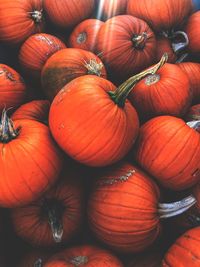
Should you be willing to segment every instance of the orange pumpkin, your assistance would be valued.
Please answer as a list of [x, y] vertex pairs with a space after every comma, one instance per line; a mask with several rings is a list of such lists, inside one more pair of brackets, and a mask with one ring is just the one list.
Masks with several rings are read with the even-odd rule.
[[87, 74], [91, 74], [106, 78], [106, 71], [104, 66], [100, 59], [94, 54], [90, 52], [81, 49], [71, 48], [66, 48], [68, 49], [63, 49], [57, 52], [48, 59], [42, 70], [42, 83], [43, 89], [48, 99], [52, 100], [62, 87], [68, 83], [72, 80], [76, 78]]
[[189, 44], [188, 48], [190, 53], [198, 54], [200, 51], [199, 45], [200, 43], [200, 31], [199, 27], [200, 19], [200, 11], [196, 12], [190, 16], [185, 27], [185, 32], [187, 33], [189, 40]]

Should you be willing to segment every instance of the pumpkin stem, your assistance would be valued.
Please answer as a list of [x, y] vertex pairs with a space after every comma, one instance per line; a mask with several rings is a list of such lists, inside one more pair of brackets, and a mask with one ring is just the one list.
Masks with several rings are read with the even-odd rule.
[[0, 124], [0, 142], [4, 143], [8, 143], [10, 141], [14, 139], [18, 136], [19, 132], [19, 128], [17, 129], [14, 128], [13, 121], [8, 117], [6, 109], [4, 109], [2, 113]]
[[103, 64], [101, 62], [99, 63], [95, 60], [97, 59], [90, 59], [89, 63], [85, 61], [84, 63], [86, 64], [84, 65], [87, 69], [88, 70], [88, 74], [95, 75], [99, 76], [100, 78], [101, 74], [101, 71], [103, 67]]
[[139, 49], [143, 49], [145, 46], [146, 41], [148, 38], [148, 34], [145, 32], [141, 33], [143, 34], [134, 34], [133, 39], [132, 37], [132, 41], [133, 43], [135, 48]]
[[175, 31], [177, 32], [173, 32], [172, 35], [171, 39], [174, 39], [178, 37], [183, 37], [181, 38], [185, 41], [181, 42], [172, 42], [172, 46], [173, 50], [175, 53], [176, 54], [177, 54], [181, 51], [185, 49], [188, 45], [189, 44], [189, 40], [187, 34], [185, 32], [181, 31]]
[[190, 121], [186, 123], [189, 127], [197, 131], [198, 132], [200, 132], [200, 120], [193, 120], [195, 121]]
[[148, 75], [152, 75], [154, 74], [167, 62], [168, 58], [168, 54], [166, 53], [165, 52], [161, 59], [157, 64], [152, 67], [148, 68], [148, 69], [137, 74], [131, 77], [126, 81], [119, 86], [115, 91], [109, 91], [108, 93], [113, 101], [120, 107], [124, 107], [126, 99], [127, 98], [129, 94], [138, 82]]
[[186, 60], [186, 62], [189, 55], [188, 53], [185, 53], [181, 55], [176, 61], [176, 63], [180, 63]]
[[168, 218], [176, 216], [183, 213], [189, 209], [191, 207], [197, 202], [195, 198], [191, 195], [179, 201], [171, 203], [159, 203], [158, 209], [159, 217], [165, 219], [163, 218]]
[[35, 10], [31, 12], [29, 12], [29, 13], [31, 17], [35, 23], [41, 23], [43, 19], [43, 13], [42, 15], [43, 10]]
[[75, 256], [77, 257], [73, 257], [70, 261], [70, 263], [71, 263], [75, 266], [84, 265], [88, 263], [88, 257], [86, 256]]
[[87, 37], [87, 33], [85, 32], [81, 32], [77, 37], [77, 43], [80, 44], [84, 43], [86, 41]]
[[38, 259], [34, 264], [34, 266], [32, 267], [42, 267], [42, 259]]

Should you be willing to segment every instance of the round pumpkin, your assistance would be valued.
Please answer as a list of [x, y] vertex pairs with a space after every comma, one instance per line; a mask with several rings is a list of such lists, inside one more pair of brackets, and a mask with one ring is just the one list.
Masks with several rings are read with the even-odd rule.
[[56, 52], [62, 49], [66, 48], [65, 44], [55, 36], [48, 34], [41, 33], [39, 34], [35, 34], [29, 37], [23, 44], [20, 49], [19, 54], [19, 62], [24, 72], [25, 73], [31, 77], [38, 78], [40, 78], [40, 75], [42, 68], [49, 57]]
[[0, 41], [2, 41], [11, 44], [20, 44], [31, 35], [35, 33], [40, 32], [44, 30], [43, 7], [43, 0], [5, 0], [0, 2], [0, 18], [1, 16], [0, 25]]
[[52, 246], [58, 243], [65, 242], [71, 239], [71, 238], [79, 230], [83, 220], [83, 190], [77, 173], [67, 168], [65, 168], [60, 176], [58, 184], [51, 189], [39, 199], [26, 206], [14, 209], [11, 212], [12, 223], [16, 234], [34, 246]]
[[176, 267], [180, 266], [195, 267], [199, 267], [200, 265], [200, 253], [198, 247], [199, 249], [200, 239], [199, 237], [200, 233], [200, 227], [196, 227], [186, 232], [180, 237], [176, 240], [174, 244], [170, 247], [165, 256], [162, 263], [162, 267]]
[[14, 120], [19, 120], [24, 119], [35, 120], [41, 122], [47, 122], [48, 120], [48, 115], [50, 107], [50, 104], [48, 100], [33, 100], [33, 101], [26, 103], [22, 105], [12, 114], [11, 119]]
[[139, 165], [151, 175], [155, 177], [162, 185], [173, 190], [182, 190], [190, 187], [196, 184], [200, 178], [200, 164], [199, 160], [200, 154], [200, 137], [199, 133], [190, 127], [181, 119], [170, 116], [160, 116], [150, 120], [141, 126], [135, 149], [134, 147], [135, 158]]
[[42, 70], [42, 74], [41, 76], [43, 89], [48, 99], [52, 100], [62, 87], [77, 77], [89, 74], [100, 76], [106, 79], [106, 71], [104, 66], [100, 59], [94, 54], [90, 52], [81, 49], [73, 48], [67, 48], [61, 50], [57, 52], [48, 59]]
[[192, 1], [184, 0], [153, 0], [149, 1], [143, 0], [137, 1], [133, 0], [129, 0], [127, 7], [127, 14], [132, 15], [144, 20], [157, 32], [168, 31], [180, 26], [182, 24], [192, 11], [193, 6], [192, 5]]
[[25, 84], [24, 81], [20, 75], [20, 74], [10, 67], [6, 65], [2, 64], [0, 64], [0, 115], [4, 108], [10, 108], [14, 109], [21, 105], [25, 100], [27, 89]]
[[9, 119], [5, 110], [4, 110], [2, 114], [0, 132], [0, 148], [2, 152], [0, 158], [0, 206], [10, 208], [25, 205], [35, 200], [55, 182], [61, 169], [62, 161], [61, 154], [51, 137], [48, 127], [42, 123], [32, 120], [17, 120], [13, 122]]
[[70, 36], [69, 39], [68, 43], [69, 47], [82, 49], [87, 50], [93, 52], [95, 52], [95, 45], [98, 32], [100, 28], [104, 23], [101, 21], [97, 19], [87, 19], [82, 22], [75, 27]]
[[93, 266], [97, 267], [101, 267], [105, 266], [110, 267], [123, 267], [123, 265], [118, 258], [113, 255], [108, 251], [94, 246], [88, 245], [82, 245], [84, 246], [75, 247], [66, 249], [56, 254], [45, 263], [44, 267], [71, 267], [80, 266], [93, 267]]
[[187, 34], [189, 39], [189, 43], [188, 48], [190, 53], [192, 53], [196, 54], [200, 52], [199, 43], [200, 45], [200, 31], [199, 27], [200, 19], [200, 11], [199, 11], [197, 12], [196, 12], [190, 16], [185, 27], [185, 31]]
[[50, 20], [55, 24], [59, 26], [67, 28], [71, 28], [87, 18], [91, 16], [94, 6], [94, 0], [79, 0], [78, 2], [75, 0], [44, 0], [44, 8], [48, 15]]
[[138, 72], [151, 65], [155, 61], [156, 49], [156, 42], [154, 34], [147, 24], [146, 22], [135, 17], [127, 15], [120, 15], [122, 16], [117, 16], [110, 19], [105, 22], [100, 29], [97, 36], [96, 45], [96, 53], [100, 54], [103, 62], [106, 66], [110, 75], [113, 80], [122, 81], [128, 78], [132, 75]]

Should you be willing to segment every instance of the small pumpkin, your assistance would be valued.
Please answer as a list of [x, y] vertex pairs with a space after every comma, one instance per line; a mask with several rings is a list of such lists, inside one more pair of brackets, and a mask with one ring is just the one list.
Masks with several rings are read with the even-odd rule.
[[24, 103], [26, 95], [27, 89], [24, 81], [20, 75], [20, 74], [10, 67], [6, 65], [2, 64], [0, 64], [0, 113], [2, 113], [3, 109], [6, 108], [16, 108], [22, 104]]
[[191, 15], [187, 21], [185, 28], [185, 31], [188, 36], [189, 40], [189, 43], [188, 48], [190, 53], [197, 54], [200, 52], [199, 44], [200, 42], [200, 31], [199, 27], [200, 19], [200, 11], [198, 11]]
[[60, 39], [54, 36], [49, 34], [39, 33], [40, 34], [35, 34], [29, 37], [23, 44], [20, 49], [19, 54], [19, 62], [23, 71], [28, 75], [30, 76], [28, 77], [40, 78], [40, 75], [42, 68], [49, 57], [56, 52], [67, 47], [65, 45]]
[[82, 49], [87, 50], [93, 52], [95, 52], [95, 45], [98, 32], [100, 28], [104, 23], [101, 21], [97, 19], [87, 19], [82, 22], [75, 27], [70, 36], [69, 39], [68, 43], [69, 47]]
[[50, 107], [50, 102], [47, 100], [33, 100], [33, 101], [26, 103], [22, 105], [12, 114], [11, 119], [14, 120], [19, 120], [24, 119], [35, 120], [41, 122], [47, 122], [48, 120], [48, 115]]
[[97, 267], [101, 267], [105, 266], [110, 267], [123, 267], [123, 265], [117, 257], [113, 255], [108, 251], [94, 246], [88, 245], [82, 245], [84, 246], [75, 247], [66, 249], [56, 254], [45, 263], [44, 267], [71, 267], [80, 266], [93, 267], [93, 266]]
[[38, 32], [42, 32], [44, 30], [43, 7], [43, 0], [5, 0], [0, 2], [0, 15], [1, 19], [0, 22], [0, 41], [15, 45], [21, 43], [31, 35]]
[[73, 28], [73, 27], [89, 17], [92, 13], [94, 6], [94, 0], [79, 0], [78, 4], [76, 0], [70, 0], [72, 1], [66, 0], [45, 0], [44, 3], [44, 8], [48, 15], [50, 20], [55, 24], [58, 26], [68, 28]]
[[153, 64], [155, 59], [156, 51], [156, 42], [154, 34], [145, 21], [129, 15], [119, 15], [121, 16], [116, 16], [108, 20], [104, 23], [100, 29], [97, 36], [96, 47], [96, 53], [101, 54], [101, 58], [107, 69], [112, 79], [122, 82], [134, 74]]
[[61, 50], [57, 52], [48, 59], [42, 70], [42, 74], [41, 76], [43, 89], [48, 99], [52, 101], [55, 96], [59, 91], [63, 87], [72, 80], [80, 76], [88, 74], [96, 75], [101, 77], [106, 78], [106, 71], [104, 66], [101, 60], [94, 54], [90, 52], [81, 49], [73, 48], [67, 48]]

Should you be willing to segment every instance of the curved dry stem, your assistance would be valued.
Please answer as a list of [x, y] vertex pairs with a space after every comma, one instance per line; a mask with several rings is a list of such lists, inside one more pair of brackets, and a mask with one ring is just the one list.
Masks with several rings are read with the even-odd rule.
[[195, 120], [197, 121], [190, 121], [186, 123], [189, 127], [195, 130], [200, 129], [200, 120]]
[[180, 63], [186, 60], [187, 60], [187, 59], [189, 55], [188, 53], [185, 53], [181, 55], [176, 61], [176, 63]]
[[15, 129], [13, 123], [13, 121], [9, 118], [7, 114], [7, 109], [6, 111], [5, 107], [2, 113], [0, 124], [0, 142], [4, 143], [8, 143], [10, 141], [14, 139], [18, 136], [19, 132], [19, 128]]
[[177, 32], [173, 32], [172, 37], [172, 39], [174, 39], [178, 37], [179, 36], [181, 36], [184, 41], [182, 42], [177, 42], [179, 43], [173, 42], [172, 41], [172, 46], [173, 50], [176, 54], [180, 52], [185, 49], [188, 45], [189, 44], [189, 40], [187, 34], [185, 32], [181, 31], [175, 31]]

